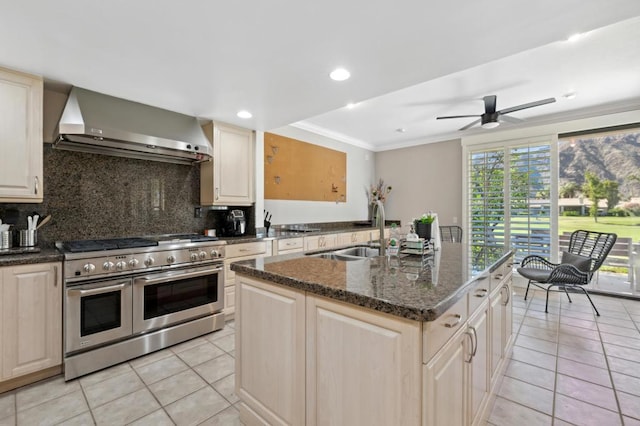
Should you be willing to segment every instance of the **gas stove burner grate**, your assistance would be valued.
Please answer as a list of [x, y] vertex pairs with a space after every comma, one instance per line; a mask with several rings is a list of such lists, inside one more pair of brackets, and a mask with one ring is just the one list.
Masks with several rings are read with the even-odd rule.
[[121, 238], [119, 239], [85, 240], [68, 241], [63, 243], [63, 247], [70, 252], [75, 253], [120, 249], [131, 248], [156, 246], [158, 245], [157, 241], [143, 238]]

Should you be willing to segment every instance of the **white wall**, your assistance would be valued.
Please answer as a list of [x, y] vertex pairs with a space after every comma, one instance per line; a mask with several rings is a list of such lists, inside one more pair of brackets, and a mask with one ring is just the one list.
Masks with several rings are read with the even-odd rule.
[[376, 153], [376, 174], [393, 188], [385, 204], [386, 218], [402, 220], [403, 232], [408, 230], [411, 219], [419, 216], [429, 210], [438, 213], [440, 225], [460, 224], [462, 217], [462, 151], [460, 139], [421, 145]]
[[[284, 224], [366, 220], [368, 213], [368, 203], [366, 190], [374, 180], [375, 154], [371, 151], [351, 145], [291, 126], [287, 126], [269, 131], [272, 133], [347, 153], [347, 183], [346, 202], [295, 201], [289, 200], [264, 200], [264, 208], [273, 215], [271, 221], [272, 225]], [[256, 160], [262, 167], [257, 167], [256, 188], [264, 188], [264, 178], [263, 155], [259, 155]], [[262, 216], [262, 209], [256, 202], [256, 226], [261, 226]], [[263, 152], [263, 141], [262, 148], [256, 151]], [[262, 142], [257, 139], [258, 145]]]

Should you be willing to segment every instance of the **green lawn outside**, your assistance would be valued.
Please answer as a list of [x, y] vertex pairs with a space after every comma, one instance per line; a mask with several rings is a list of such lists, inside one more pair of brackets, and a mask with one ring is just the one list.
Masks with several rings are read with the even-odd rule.
[[558, 221], [559, 233], [570, 232], [580, 229], [591, 231], [615, 233], [620, 237], [631, 237], [635, 243], [640, 241], [640, 217], [598, 217], [598, 222], [595, 222], [593, 217], [571, 217], [559, 216]]

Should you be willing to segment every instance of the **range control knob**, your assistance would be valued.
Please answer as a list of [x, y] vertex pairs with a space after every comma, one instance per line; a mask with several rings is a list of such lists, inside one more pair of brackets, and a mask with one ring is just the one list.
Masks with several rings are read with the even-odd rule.
[[149, 267], [153, 265], [154, 263], [154, 259], [151, 257], [149, 257], [144, 260], [144, 262], [145, 266]]
[[138, 259], [132, 258], [134, 259], [129, 260], [129, 262], [128, 263], [130, 268], [134, 268], [138, 266], [139, 262]]
[[106, 272], [107, 271], [113, 270], [114, 266], [115, 266], [113, 262], [108, 261], [103, 264], [103, 268]]
[[199, 251], [199, 257], [201, 260], [205, 260], [207, 255], [205, 251], [201, 251], [200, 253]]
[[95, 270], [95, 265], [90, 263], [88, 263], [83, 266], [83, 271], [86, 273], [93, 273]]
[[170, 254], [167, 258], [167, 263], [170, 264], [174, 263], [176, 260], [175, 256], [171, 255]]
[[216, 258], [220, 256], [220, 255], [217, 250], [211, 250], [210, 255], [212, 258]]
[[191, 253], [190, 258], [191, 261], [197, 261], [198, 259], [198, 254], [196, 253]]
[[120, 271], [125, 270], [127, 266], [127, 263], [124, 261], [120, 261], [116, 263], [116, 269]]

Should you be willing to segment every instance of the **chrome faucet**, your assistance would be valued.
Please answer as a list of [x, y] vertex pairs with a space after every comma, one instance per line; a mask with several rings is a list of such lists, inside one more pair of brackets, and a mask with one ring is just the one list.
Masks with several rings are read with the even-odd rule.
[[375, 218], [377, 214], [378, 225], [380, 233], [379, 240], [380, 245], [379, 254], [381, 256], [385, 256], [386, 252], [384, 232], [385, 224], [385, 214], [383, 204], [381, 200], [376, 200], [376, 210], [375, 208], [376, 215], [374, 215]]

